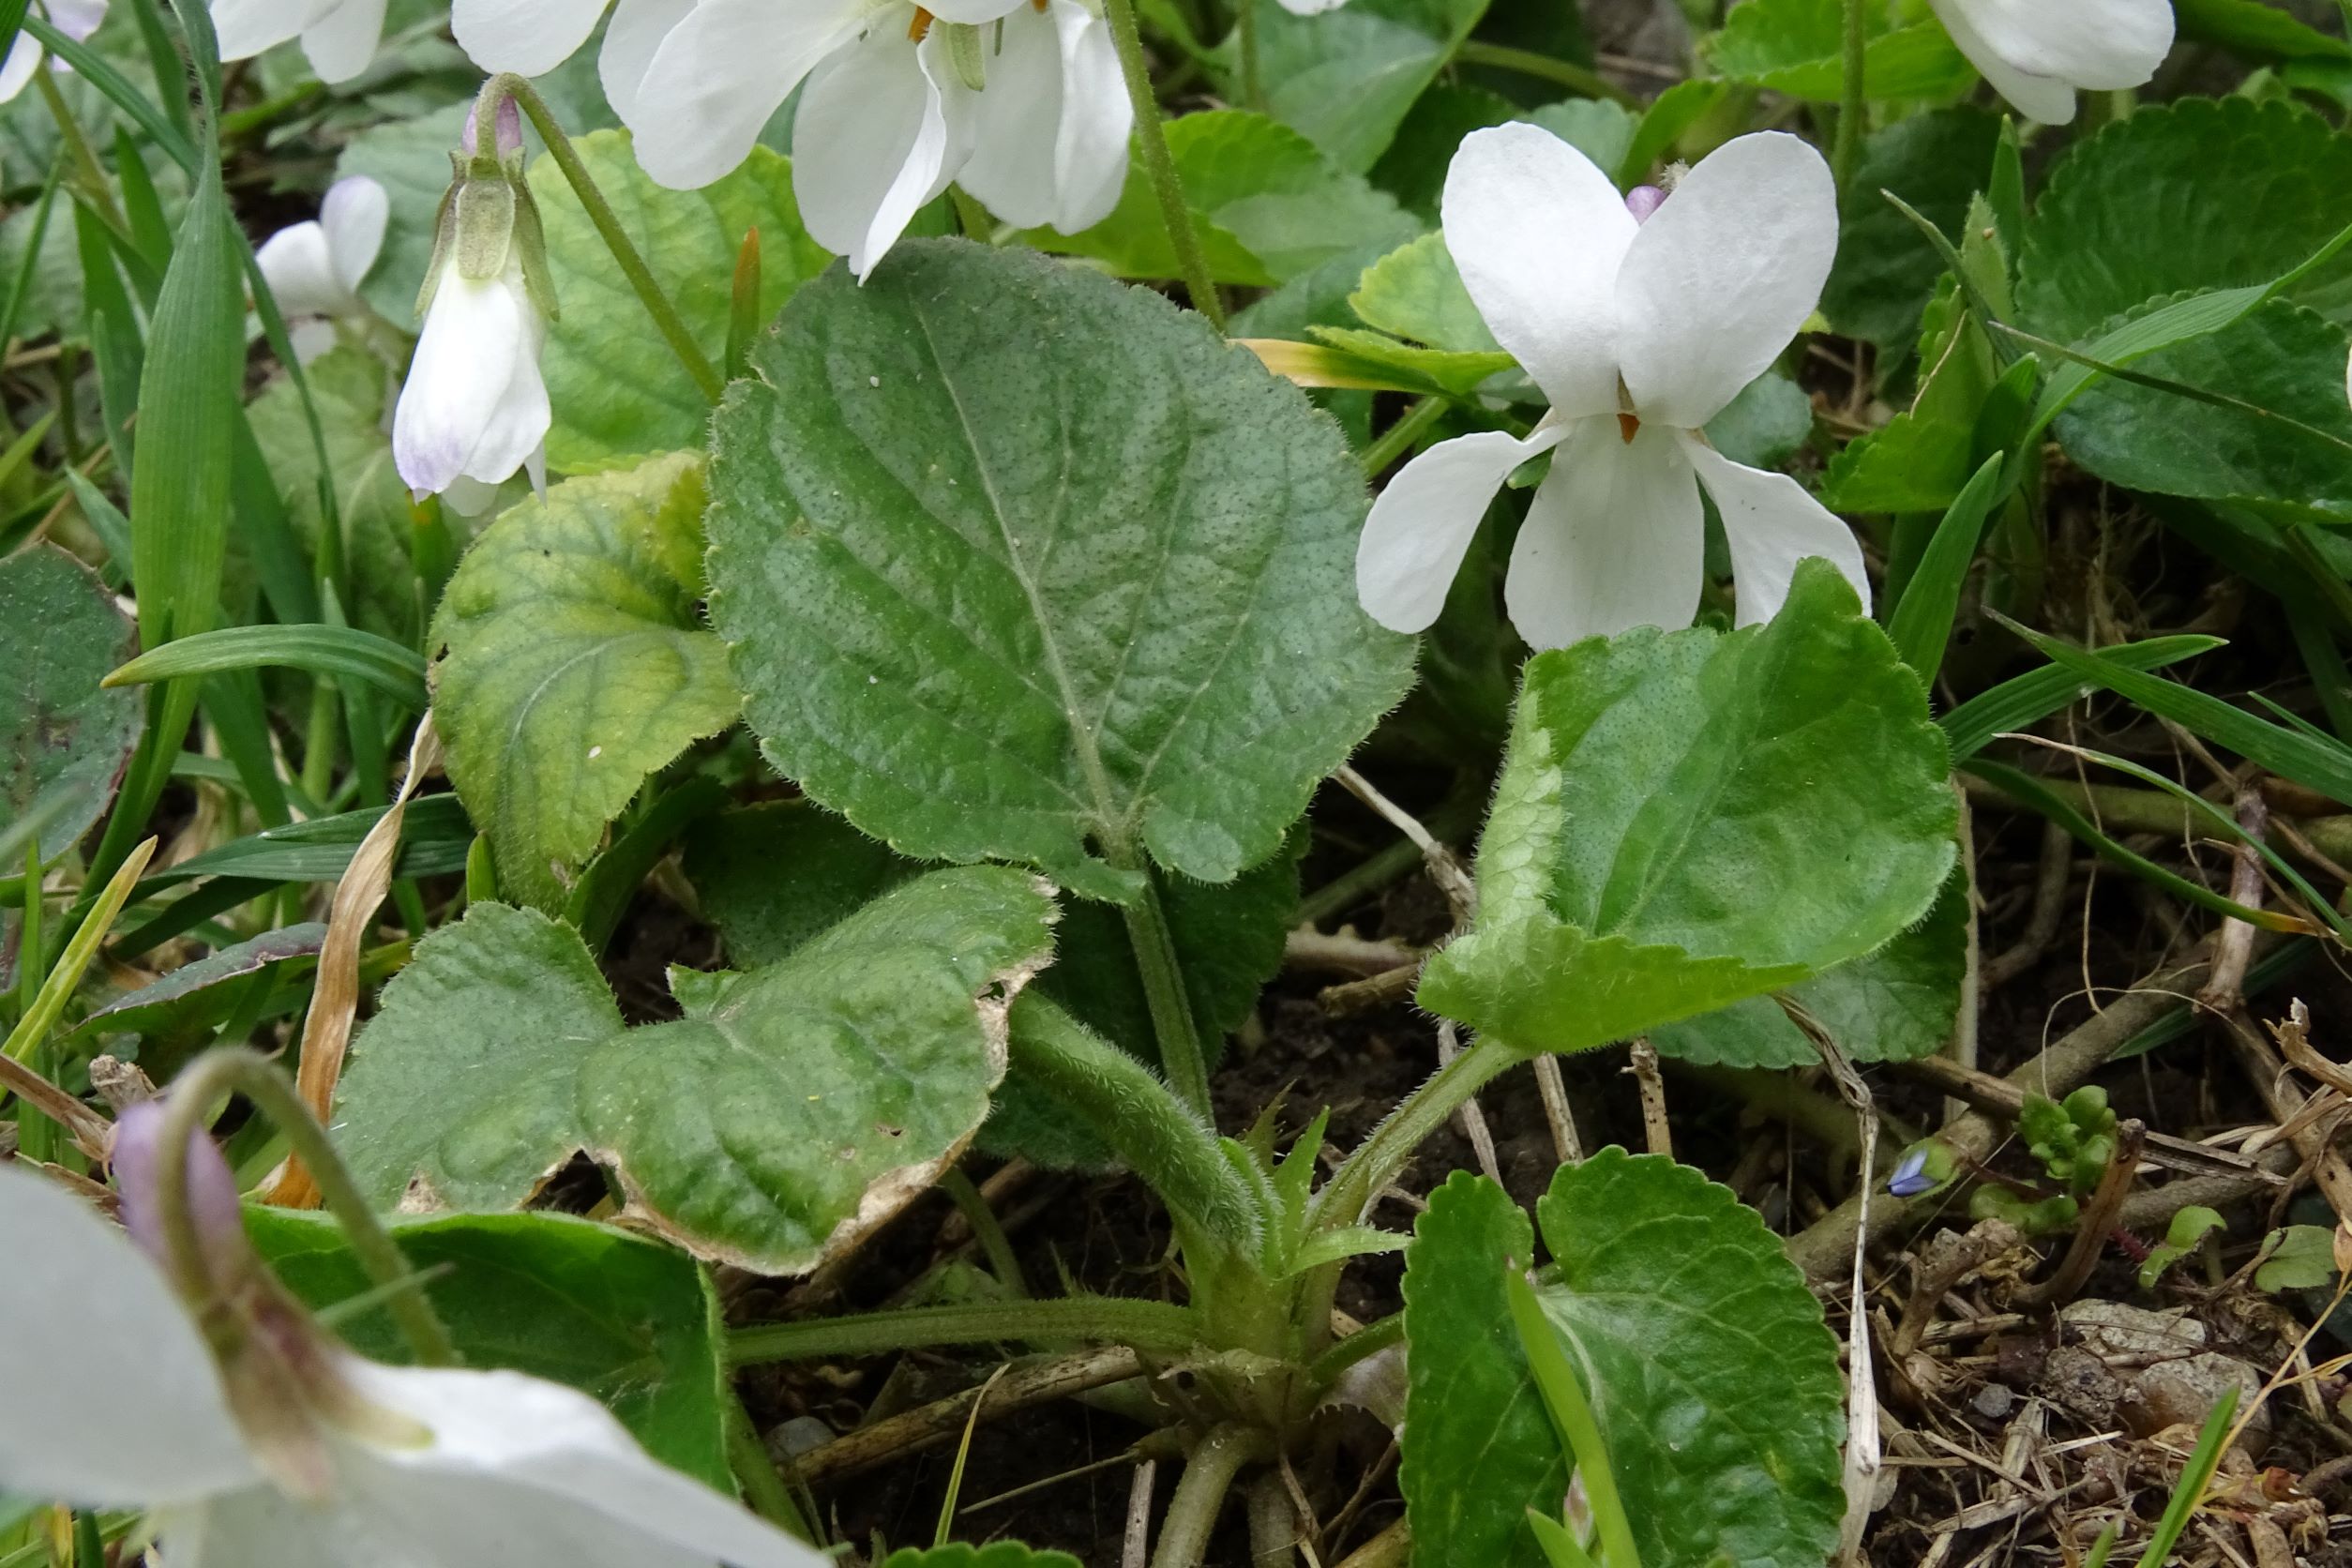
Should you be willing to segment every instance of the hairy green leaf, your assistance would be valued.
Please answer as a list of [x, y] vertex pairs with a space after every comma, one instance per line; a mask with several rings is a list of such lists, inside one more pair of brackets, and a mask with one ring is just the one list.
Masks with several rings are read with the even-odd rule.
[[[53, 547], [41, 546], [0, 560], [0, 663], [7, 671], [0, 697], [0, 832], [39, 814], [39, 854], [44, 865], [61, 856], [89, 830], [113, 798], [124, 767], [140, 741], [147, 706], [138, 692], [100, 686], [109, 671], [138, 651], [136, 628], [98, 580], [77, 561]], [[0, 876], [23, 872], [22, 852]]]

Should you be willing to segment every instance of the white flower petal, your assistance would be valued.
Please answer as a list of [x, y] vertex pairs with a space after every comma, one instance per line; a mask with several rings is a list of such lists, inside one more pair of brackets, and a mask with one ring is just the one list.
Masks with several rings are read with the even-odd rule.
[[1784, 604], [1798, 563], [1812, 555], [1828, 559], [1852, 583], [1866, 611], [1873, 597], [1860, 546], [1849, 527], [1787, 475], [1756, 470], [1731, 461], [1694, 436], [1678, 435], [1681, 447], [1721, 516], [1733, 566], [1739, 625], [1768, 621]]
[[1684, 429], [1699, 429], [1781, 354], [1817, 305], [1834, 258], [1839, 229], [1834, 183], [1826, 162], [1808, 143], [1785, 132], [1759, 132], [1733, 139], [1693, 168], [1646, 223], [1628, 249], [1616, 289], [1621, 369], [1636, 412], [1645, 419]]
[[1943, 23], [1954, 44], [2002, 98], [2031, 121], [2060, 126], [2073, 120], [2077, 108], [2073, 85], [2064, 81], [2025, 71], [2013, 65], [1978, 28], [1964, 0], [1930, 0], [1931, 7]]
[[389, 206], [387, 190], [371, 176], [354, 175], [339, 181], [325, 193], [320, 219], [335, 276], [354, 295], [380, 254], [388, 221]]
[[1688, 625], [1699, 603], [1704, 573], [1704, 517], [1692, 470], [1670, 430], [1645, 424], [1628, 444], [1615, 416], [1581, 420], [1558, 453], [1520, 530], [1506, 577], [1505, 598], [1511, 620], [1522, 638], [1538, 650], [1565, 646], [1588, 637], [1617, 634], [1641, 625], [1679, 629]]
[[[513, 364], [510, 378], [482, 429], [462, 475], [485, 484], [501, 484], [521, 469], [530, 469], [535, 490], [544, 490], [543, 446], [551, 423], [551, 408], [540, 364], [545, 326], [526, 303], [524, 307], [524, 342]], [[520, 294], [520, 278], [514, 278], [510, 285]]]
[[1473, 301], [1498, 341], [1516, 357], [1563, 419], [1619, 410], [1615, 279], [1639, 227], [1608, 177], [1581, 152], [1538, 126], [1514, 123], [1473, 132], [1464, 139], [1449, 168], [1442, 199], [1442, 223], [1447, 245]]
[[2094, 90], [2116, 90], [2142, 85], [2151, 79], [2174, 42], [2175, 20], [2171, 0], [2072, 0], [2055, 5], [2046, 0], [1946, 0], [1937, 11], [1959, 10], [1993, 51], [2018, 70]]
[[426, 1448], [351, 1450], [346, 1470], [351, 1499], [404, 1518], [415, 1544], [438, 1550], [421, 1560], [455, 1568], [495, 1562], [505, 1568], [670, 1568], [722, 1560], [737, 1568], [820, 1568], [829, 1560], [718, 1494], [652, 1459], [599, 1403], [569, 1388], [515, 1373], [394, 1368], [354, 1360], [345, 1368], [360, 1396], [430, 1426], [434, 1440]]
[[0, 62], [0, 103], [11, 102], [31, 82], [44, 57], [44, 47], [27, 32], [20, 32], [11, 46], [4, 62]]
[[340, 330], [331, 319], [314, 317], [289, 322], [288, 336], [298, 364], [306, 368], [337, 347], [340, 339]]
[[1058, 30], [1051, 20], [1025, 6], [1003, 21], [1002, 46], [990, 50], [986, 58], [986, 87], [972, 99], [972, 152], [956, 179], [1000, 219], [1022, 228], [1057, 224], [1059, 187], [1056, 152], [1063, 123], [1065, 79]]
[[101, 24], [107, 13], [109, 0], [44, 0], [42, 8], [51, 23], [63, 34], [77, 41], [84, 40]]
[[[926, 0], [924, 8], [941, 20], [975, 25], [988, 23], [1008, 16], [1023, 6], [1032, 4], [1033, 0], [942, 0], [941, 4], [931, 5]], [[875, 25], [888, 25], [890, 16], [900, 15], [912, 18], [912, 10], [893, 6], [884, 11]]]
[[1054, 153], [1058, 193], [1055, 227], [1073, 234], [1103, 220], [1115, 208], [1124, 186], [1134, 118], [1133, 102], [1127, 92], [1108, 23], [1080, 0], [1050, 0], [1061, 52], [1063, 74], [1063, 113]]
[[280, 311], [287, 316], [321, 316], [343, 312], [354, 303], [349, 288], [339, 279], [333, 264], [328, 239], [320, 221], [298, 222], [271, 235], [256, 251], [256, 260]]
[[1294, 15], [1304, 16], [1319, 14], [1346, 4], [1348, 0], [1279, 0], [1284, 9]]
[[1417, 456], [1393, 477], [1375, 501], [1360, 538], [1355, 567], [1360, 604], [1374, 620], [1394, 630], [1418, 634], [1436, 621], [1481, 520], [1510, 474], [1521, 464], [1561, 442], [1571, 427], [1549, 423], [1523, 441], [1500, 431], [1477, 432], [1439, 443]]
[[455, 0], [450, 23], [458, 44], [486, 72], [508, 71], [526, 76], [538, 76], [553, 69], [587, 41], [605, 8], [606, 0]]
[[639, 93], [651, 62], [664, 39], [694, 9], [698, 0], [618, 0], [607, 27], [599, 60], [599, 76], [610, 104], [625, 123], [634, 123], [639, 112]]
[[[393, 432], [396, 466], [412, 490], [421, 494], [442, 490], [462, 474], [492, 481], [507, 476], [545, 431], [544, 423], [531, 441], [523, 441], [516, 421], [522, 412], [508, 400], [526, 361], [530, 372], [517, 398], [526, 401], [535, 387], [542, 409], [546, 395], [535, 366], [537, 320], [520, 284], [519, 266], [499, 279], [466, 280], [450, 263], [445, 266], [396, 411]], [[485, 455], [508, 457], [505, 473], [486, 473]], [[499, 452], [478, 453], [495, 434]]]
[[211, 17], [218, 35], [221, 58], [225, 61], [248, 58], [295, 37], [316, 24], [344, 0], [212, 0]]
[[371, 63], [381, 40], [387, 0], [344, 0], [301, 34], [304, 54], [322, 82], [332, 83], [352, 80], [364, 72]]
[[7, 1348], [6, 1421], [0, 1421], [0, 1484], [15, 1495], [103, 1506], [140, 1506], [190, 1500], [255, 1481], [258, 1473], [227, 1407], [210, 1352], [161, 1274], [127, 1237], [80, 1200], [42, 1178], [0, 1165], [0, 1345]]
[[862, 281], [894, 244], [920, 207], [942, 192], [957, 171], [951, 162], [945, 93], [969, 95], [949, 70], [936, 69], [932, 62], [942, 46], [937, 34], [917, 45], [885, 16], [859, 40], [829, 57], [810, 74], [794, 120], [794, 183], [805, 226], [819, 244], [846, 257], [852, 270]]
[[632, 128], [640, 165], [657, 182], [674, 188], [693, 188], [714, 182], [740, 165], [776, 111], [816, 64], [852, 37], [862, 8], [852, 0], [813, 0], [788, 6], [774, 0], [702, 0], [662, 38], [637, 89]]

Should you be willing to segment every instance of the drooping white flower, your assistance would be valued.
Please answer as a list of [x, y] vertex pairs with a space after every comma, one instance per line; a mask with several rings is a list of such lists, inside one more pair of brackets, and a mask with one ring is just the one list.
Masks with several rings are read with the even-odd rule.
[[297, 37], [312, 68], [324, 83], [339, 83], [357, 77], [371, 64], [382, 38], [387, 0], [213, 0], [212, 12], [223, 61], [249, 58]]
[[1280, 0], [1283, 8], [1292, 14], [1304, 16], [1314, 15], [1337, 8], [1346, 4], [1348, 0]]
[[395, 414], [393, 440], [396, 468], [415, 495], [456, 491], [461, 510], [522, 468], [544, 489], [546, 438], [552, 415], [539, 361], [552, 304], [536, 210], [522, 172], [520, 120], [509, 98], [501, 107], [496, 154], [459, 158], [460, 178], [444, 208], [438, 247], [423, 299], [424, 324]]
[[319, 219], [294, 224], [271, 235], [256, 251], [258, 264], [282, 314], [290, 320], [297, 355], [306, 363], [333, 345], [335, 321], [365, 319], [369, 310], [356, 292], [379, 255], [387, 226], [389, 204], [385, 188], [369, 176], [354, 175], [337, 182], [325, 194]]
[[1482, 431], [1439, 444], [1413, 460], [1378, 497], [1359, 544], [1357, 586], [1364, 608], [1386, 626], [1415, 632], [1433, 623], [1484, 513], [1515, 468], [1549, 450], [1553, 462], [1531, 502], [1507, 569], [1506, 606], [1520, 635], [1539, 649], [1645, 625], [1680, 628], [1693, 618], [1703, 588], [1703, 487], [1718, 506], [1730, 550], [1741, 624], [1769, 618], [1783, 602], [1799, 560], [1826, 556], [1869, 598], [1861, 552], [1849, 530], [1789, 476], [1734, 464], [1706, 442], [1701, 428], [1781, 354], [1816, 305], [1836, 249], [1834, 182], [1819, 155], [1798, 138], [1772, 131], [1735, 138], [1690, 171], [1667, 197], [1646, 187], [1624, 198], [1583, 154], [1541, 128], [1517, 122], [1468, 136], [1452, 162], [1442, 200], [1442, 230], [1465, 284], [1494, 336], [1517, 360], [1553, 405], [1528, 438]]
[[[244, 1248], [234, 1183], [207, 1138], [188, 1149], [189, 1214], [210, 1281], [202, 1328], [151, 1257], [76, 1198], [27, 1171], [0, 1168], [0, 1340], [9, 1350], [8, 1420], [0, 1423], [0, 1484], [12, 1493], [85, 1505], [147, 1510], [172, 1568], [818, 1568], [827, 1560], [645, 1454], [602, 1406], [575, 1391], [516, 1373], [390, 1367], [360, 1359], [326, 1335]], [[150, 1105], [117, 1127], [117, 1168], [127, 1217], [155, 1242], [153, 1211], [141, 1214], [137, 1183], [151, 1183], [160, 1151], [126, 1162], [125, 1140], [139, 1132], [157, 1141], [161, 1112]]]
[[[599, 66], [608, 98], [634, 132], [637, 160], [658, 183], [684, 189], [709, 184], [738, 167], [784, 100], [801, 87], [793, 134], [795, 194], [809, 234], [866, 277], [918, 211], [958, 179], [1001, 219], [1018, 224], [1084, 229], [1109, 214], [1123, 180], [1133, 113], [1096, 0], [618, 0], [608, 29]], [[605, 0], [459, 0], [453, 19], [459, 39], [484, 68], [531, 73], [550, 68], [588, 38]]]
[[2003, 98], [2030, 119], [2052, 125], [2069, 123], [2076, 114], [2076, 89], [2115, 90], [2138, 86], [2149, 81], [2172, 45], [2175, 24], [2172, 0], [1928, 0], [1955, 45]]
[[[44, 16], [59, 32], [78, 42], [87, 38], [105, 19], [109, 0], [34, 0], [30, 12]], [[30, 83], [46, 54], [45, 47], [26, 30], [20, 31], [0, 67], [0, 103], [10, 101]]]

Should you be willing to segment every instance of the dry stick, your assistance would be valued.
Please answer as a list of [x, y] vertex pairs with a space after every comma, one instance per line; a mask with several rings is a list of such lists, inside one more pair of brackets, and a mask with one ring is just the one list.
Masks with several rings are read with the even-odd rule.
[[[1857, 1228], [1852, 1258], [1847, 1355], [1848, 1440], [1842, 1481], [1847, 1503], [1842, 1523], [1838, 1560], [1843, 1568], [1863, 1563], [1862, 1539], [1872, 1514], [1872, 1500], [1881, 1462], [1877, 1390], [1871, 1349], [1865, 1272], [1867, 1207], [1862, 1224]], [[1814, 1044], [1856, 1120], [1860, 1145], [1861, 1195], [1866, 1206], [1875, 1182], [1877, 1117], [1869, 1091], [1842, 1050], [1818, 1022], [1784, 998], [1781, 1005]]]
[[[1496, 1147], [1490, 1130], [1482, 1114], [1477, 1113], [1474, 1102], [1466, 1103], [1456, 1120], [1460, 1129], [1470, 1143], [1483, 1174], [1500, 1186], [1501, 1181]], [[1440, 1067], [1451, 1063], [1460, 1052], [1457, 1028], [1451, 1020], [1440, 1020], [1438, 1031], [1437, 1047]]]
[[[2113, 1052], [2190, 996], [2208, 977], [2209, 963], [2202, 957], [2157, 974], [2109, 1003], [2103, 1011], [2007, 1076], [2007, 1082], [2016, 1089], [2059, 1098], [2088, 1078]], [[1789, 1257], [1812, 1278], [1827, 1279], [1843, 1268], [1862, 1222], [1862, 1204], [1859, 1193], [1788, 1241]], [[1977, 1112], [1962, 1118], [1937, 1136], [1963, 1165], [1986, 1158], [2008, 1128], [2003, 1120]], [[1867, 1231], [1874, 1236], [1896, 1226], [1923, 1222], [1950, 1205], [1949, 1195], [1937, 1192], [1907, 1201], [1883, 1201], [1871, 1205]], [[2257, 937], [2258, 951], [2276, 938]]]
[[[1975, 1069], [1979, 1063], [1981, 999], [1983, 993], [1982, 900], [1979, 888], [1972, 810], [1965, 792], [1955, 784], [1952, 786], [1956, 807], [1959, 865], [1966, 915], [1963, 972], [1951, 1037], [1941, 1053], [1962, 1067]], [[1942, 1108], [1941, 1122], [1948, 1124], [1966, 1114], [1966, 1105], [1948, 1097]]]
[[857, 1429], [799, 1456], [795, 1462], [804, 1479], [813, 1484], [852, 1475], [908, 1455], [958, 1439], [987, 1392], [984, 1418], [1000, 1419], [1017, 1410], [1138, 1377], [1145, 1368], [1135, 1351], [1121, 1347], [1107, 1347], [1048, 1361], [1017, 1366], [996, 1380], [992, 1390], [976, 1387]]
[[1401, 1518], [1341, 1561], [1337, 1568], [1406, 1568], [1412, 1559], [1412, 1544], [1409, 1522]]
[[83, 1153], [95, 1160], [105, 1158], [111, 1143], [113, 1123], [75, 1097], [69, 1095], [38, 1073], [0, 1052], [0, 1089], [9, 1092], [68, 1131]]
[[1630, 1043], [1628, 1071], [1635, 1077], [1639, 1092], [1647, 1152], [1671, 1157], [1673, 1153], [1663, 1082], [1657, 1054], [1646, 1038], [1637, 1038]]
[[1147, 1459], [1137, 1465], [1133, 1473], [1121, 1562], [1123, 1568], [1148, 1568], [1149, 1530], [1158, 1460]]
[[1982, 973], [1982, 986], [1988, 990], [2017, 977], [2038, 961], [2055, 939], [2063, 917], [2075, 842], [2072, 835], [2057, 822], [2047, 822], [2044, 829], [2028, 928], [2015, 943], [1983, 963]]
[[[2223, 1033], [2276, 1122], [2291, 1128], [2290, 1142], [2313, 1170], [2314, 1182], [2343, 1223], [2352, 1223], [2352, 1165], [2332, 1147], [2332, 1131], [2299, 1118], [2308, 1098], [2291, 1081], [2288, 1067], [2242, 1006], [2223, 1018]], [[2279, 1032], [2304, 1030], [2308, 1016], [2299, 1001]]]
[[2115, 1151], [2088, 1206], [2084, 1209], [2068, 1249], [2057, 1272], [2044, 1283], [2026, 1287], [2015, 1298], [2021, 1305], [2037, 1306], [2064, 1304], [2081, 1289], [2098, 1260], [2132, 1187], [2145, 1141], [2146, 1126], [2137, 1119], [2126, 1119], [2118, 1125]]
[[1552, 1135], [1557, 1159], [1562, 1165], [1580, 1164], [1585, 1156], [1557, 1060], [1547, 1054], [1535, 1059], [1536, 1079]]

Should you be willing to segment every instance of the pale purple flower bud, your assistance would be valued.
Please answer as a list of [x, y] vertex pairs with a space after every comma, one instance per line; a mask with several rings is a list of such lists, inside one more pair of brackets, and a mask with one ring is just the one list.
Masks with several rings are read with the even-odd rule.
[[1658, 187], [1651, 185], [1640, 185], [1627, 192], [1624, 199], [1626, 207], [1637, 222], [1643, 222], [1657, 210], [1666, 198], [1666, 192]]
[[1887, 1189], [1892, 1196], [1907, 1199], [1924, 1193], [1936, 1184], [1935, 1178], [1925, 1171], [1926, 1153], [1925, 1148], [1914, 1148], [1904, 1155], [1888, 1180]]
[[[135, 1241], [158, 1262], [170, 1266], [169, 1247], [158, 1201], [166, 1107], [162, 1100], [149, 1100], [126, 1108], [115, 1123], [112, 1160], [124, 1225]], [[210, 1137], [200, 1127], [191, 1132], [187, 1151], [186, 1195], [190, 1218], [213, 1275], [218, 1279], [244, 1261], [247, 1251], [238, 1184], [234, 1175]]]
[[[521, 115], [518, 103], [512, 96], [502, 97], [497, 111], [497, 153], [502, 158], [522, 151]], [[469, 113], [461, 131], [461, 147], [469, 156], [478, 152], [477, 114]]]

